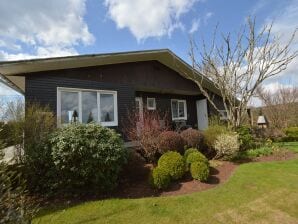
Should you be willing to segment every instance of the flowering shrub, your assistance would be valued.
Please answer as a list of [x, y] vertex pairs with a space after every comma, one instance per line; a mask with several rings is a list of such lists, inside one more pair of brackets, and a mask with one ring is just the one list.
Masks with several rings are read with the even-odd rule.
[[184, 141], [186, 146], [189, 147], [198, 148], [200, 144], [203, 139], [203, 136], [201, 132], [195, 129], [189, 128], [181, 132], [181, 134], [180, 134]]
[[183, 139], [177, 132], [171, 131], [164, 131], [159, 135], [158, 140], [158, 142], [159, 152], [162, 154], [168, 151], [175, 151], [182, 152], [184, 148], [184, 143]]
[[240, 145], [238, 140], [238, 136], [237, 134], [227, 133], [226, 134], [222, 134], [218, 136], [214, 144], [214, 148], [216, 152], [215, 159], [219, 159], [227, 160], [231, 159], [238, 153]]
[[177, 152], [169, 151], [162, 155], [158, 161], [158, 167], [159, 167], [164, 170], [167, 174], [169, 174], [172, 179], [176, 180], [181, 178], [184, 174], [186, 170], [185, 167], [185, 162], [183, 157]]
[[227, 133], [228, 131], [226, 127], [222, 125], [211, 125], [213, 126], [209, 126], [207, 130], [204, 131], [204, 142], [208, 147], [210, 149], [214, 148], [214, 144], [218, 136], [222, 134]]

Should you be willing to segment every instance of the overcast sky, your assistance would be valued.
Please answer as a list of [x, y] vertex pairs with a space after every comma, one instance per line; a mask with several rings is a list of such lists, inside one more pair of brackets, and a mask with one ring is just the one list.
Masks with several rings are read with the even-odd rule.
[[[219, 23], [219, 30], [223, 32], [235, 32], [242, 26], [248, 15], [256, 16], [258, 28], [274, 19], [275, 23], [273, 30], [275, 34], [283, 34], [284, 38], [289, 37], [291, 32], [298, 26], [298, 0], [158, 0], [52, 0], [48, 1], [34, 0], [0, 0], [0, 61], [57, 56], [61, 56], [81, 54], [113, 52], [164, 48], [168, 48], [188, 62], [189, 34], [199, 38], [203, 35], [206, 40], [210, 39], [215, 26]], [[277, 77], [270, 80], [266, 83], [266, 87], [273, 90], [280, 85], [293, 85], [298, 86], [298, 59], [291, 63], [288, 69]], [[13, 96], [17, 93], [0, 83], [0, 97]], [[295, 41], [296, 47], [298, 42], [298, 36]]]

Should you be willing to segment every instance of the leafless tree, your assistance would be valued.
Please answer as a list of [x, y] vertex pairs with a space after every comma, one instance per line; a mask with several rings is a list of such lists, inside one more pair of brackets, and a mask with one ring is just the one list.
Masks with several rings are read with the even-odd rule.
[[290, 126], [294, 126], [298, 125], [298, 87], [286, 87], [280, 86], [277, 91], [273, 93], [261, 87], [257, 89], [257, 95], [261, 100], [264, 106], [261, 111], [265, 114], [269, 121], [271, 126], [279, 128], [285, 128]]
[[220, 111], [214, 100], [215, 94], [210, 91], [206, 90], [205, 86], [212, 81], [215, 86], [215, 92], [223, 97], [223, 103], [228, 116], [229, 122], [233, 127], [237, 127], [241, 125], [244, 120], [247, 109], [247, 104], [255, 93], [257, 88], [266, 80], [278, 74], [287, 68], [287, 66], [298, 54], [298, 50], [291, 49], [293, 40], [296, 34], [296, 29], [287, 42], [282, 41], [280, 37], [273, 34], [272, 29], [273, 23], [263, 26], [260, 30], [256, 28], [256, 20], [248, 17], [246, 25], [239, 30], [234, 39], [230, 33], [220, 35], [221, 42], [215, 41], [218, 37], [216, 28], [209, 47], [203, 39], [200, 47], [191, 37], [190, 44], [190, 56], [192, 63], [193, 70], [192, 74], [185, 74], [186, 77], [194, 81], [197, 85], [202, 93], [216, 110]]

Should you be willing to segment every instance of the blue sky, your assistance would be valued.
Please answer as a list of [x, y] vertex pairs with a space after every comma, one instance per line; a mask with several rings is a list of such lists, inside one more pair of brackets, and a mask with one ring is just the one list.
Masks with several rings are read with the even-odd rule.
[[[275, 23], [274, 33], [278, 34], [283, 33], [286, 37], [297, 27], [298, 15], [298, 0], [292, 0], [174, 0], [63, 0], [42, 1], [38, 0], [1, 0], [0, 5], [0, 60], [14, 60], [45, 57], [96, 53], [128, 51], [164, 48], [168, 48], [188, 62], [189, 35], [193, 35], [198, 41], [202, 34], [207, 41], [211, 39], [214, 28], [219, 23], [219, 32], [235, 32], [242, 26], [249, 15], [256, 16], [258, 28], [274, 19]], [[266, 83], [268, 89], [273, 89], [280, 85], [298, 85], [298, 61], [294, 60], [290, 65], [288, 70]], [[8, 97], [15, 96], [15, 92], [0, 83], [0, 97]], [[297, 46], [298, 41], [296, 37], [295, 42]]]

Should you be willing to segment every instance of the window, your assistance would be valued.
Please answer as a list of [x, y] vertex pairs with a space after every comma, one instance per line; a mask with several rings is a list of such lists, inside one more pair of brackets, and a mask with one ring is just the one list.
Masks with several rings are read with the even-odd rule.
[[171, 102], [172, 116], [172, 120], [187, 120], [187, 111], [186, 100], [182, 100], [172, 99]]
[[147, 98], [147, 109], [150, 110], [155, 110], [156, 108], [156, 103], [155, 98]]
[[220, 120], [228, 120], [228, 115], [226, 110], [219, 110]]
[[86, 123], [95, 122], [99, 123], [104, 126], [118, 126], [117, 105], [117, 92], [113, 91], [95, 90], [76, 89], [68, 88], [61, 88], [59, 87], [57, 91], [57, 115], [59, 124], [66, 124], [74, 122], [79, 122]]

